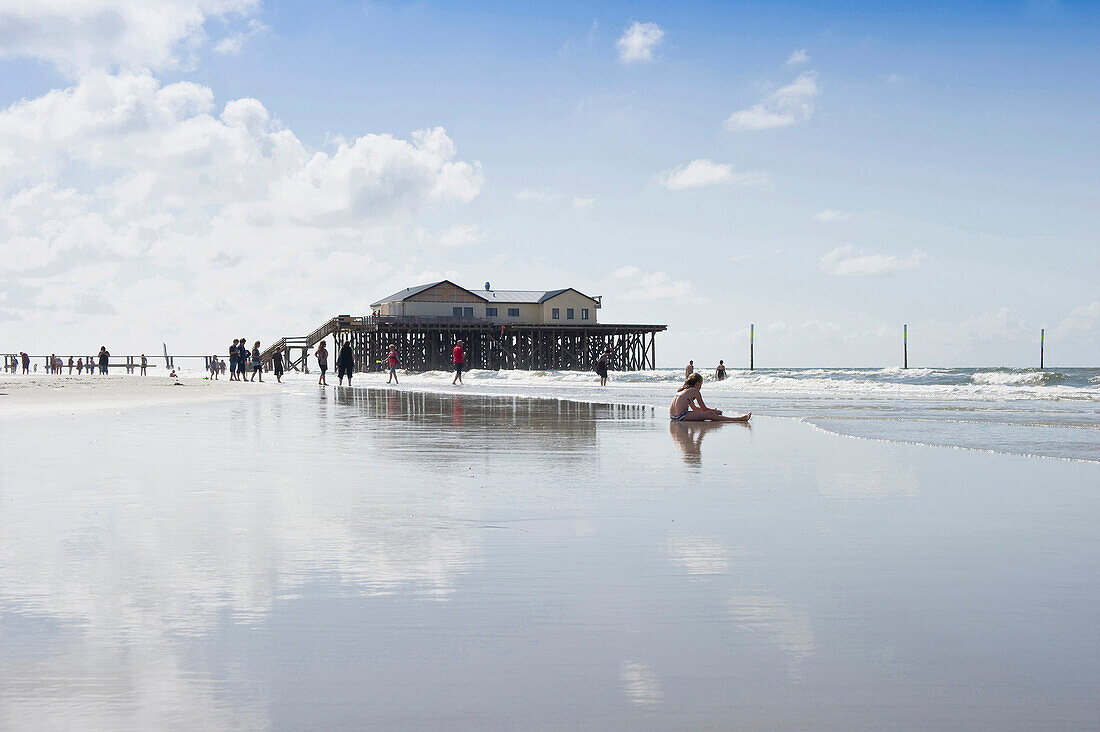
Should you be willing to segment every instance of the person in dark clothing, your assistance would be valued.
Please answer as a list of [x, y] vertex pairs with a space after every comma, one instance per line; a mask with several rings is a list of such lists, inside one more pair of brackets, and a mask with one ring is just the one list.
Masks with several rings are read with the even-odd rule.
[[247, 366], [250, 360], [250, 355], [246, 340], [244, 337], [239, 340], [238, 361], [238, 381], [245, 381]]
[[99, 365], [99, 374], [108, 374], [108, 367], [110, 354], [104, 346], [102, 346], [98, 355]]
[[261, 358], [260, 341], [256, 341], [251, 352], [251, 358], [252, 376], [250, 381], [255, 381], [258, 374], [259, 376], [259, 382], [263, 383], [262, 375], [263, 369]]
[[342, 385], [343, 378], [346, 375], [350, 387], [352, 379], [352, 373], [354, 366], [354, 360], [352, 350], [349, 341], [345, 340], [340, 349], [336, 362], [336, 366], [339, 384], [337, 385]]
[[611, 349], [607, 348], [599, 357], [595, 365], [595, 370], [600, 378], [600, 386], [606, 386], [608, 375], [608, 371], [611, 354]]
[[232, 382], [237, 380], [237, 370], [239, 353], [238, 352], [238, 339], [234, 339], [229, 351], [230, 360], [229, 371], [229, 378]]
[[284, 372], [282, 352], [277, 350], [273, 355], [272, 359], [273, 369], [275, 375], [278, 383], [281, 383], [281, 378]]

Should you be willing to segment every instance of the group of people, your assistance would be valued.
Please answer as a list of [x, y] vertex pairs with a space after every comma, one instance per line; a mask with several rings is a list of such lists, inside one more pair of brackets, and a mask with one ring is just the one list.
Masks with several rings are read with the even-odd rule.
[[[93, 375], [97, 372], [103, 375], [109, 374], [109, 366], [110, 352], [103, 345], [96, 357], [78, 357], [74, 360], [72, 356], [68, 356], [67, 363], [62, 357], [52, 354], [47, 358], [46, 373], [53, 375], [61, 375], [67, 366], [68, 375], [72, 375], [75, 367], [77, 375], [82, 375], [86, 371], [89, 375]], [[31, 357], [27, 352], [20, 352], [18, 362], [22, 374], [30, 374], [32, 370]], [[147, 358], [143, 353], [140, 358], [140, 373], [145, 376], [147, 368]], [[11, 367], [13, 373], [17, 373], [14, 362]], [[37, 373], [37, 364], [33, 364], [33, 371]]]
[[[263, 382], [263, 366], [260, 349], [260, 341], [255, 341], [253, 347], [249, 349], [245, 338], [234, 339], [229, 351], [229, 381], [256, 381]], [[220, 363], [216, 355], [211, 358], [210, 367], [212, 378], [217, 379], [218, 374], [222, 371]], [[283, 372], [281, 354], [277, 352], [276, 357], [275, 371], [277, 379], [280, 383]], [[252, 378], [246, 378], [250, 372]]]
[[[719, 381], [725, 380], [727, 377], [726, 367], [724, 365], [724, 360], [720, 360], [718, 365], [715, 370], [715, 379]], [[690, 360], [685, 368], [685, 379], [695, 373], [693, 360]]]

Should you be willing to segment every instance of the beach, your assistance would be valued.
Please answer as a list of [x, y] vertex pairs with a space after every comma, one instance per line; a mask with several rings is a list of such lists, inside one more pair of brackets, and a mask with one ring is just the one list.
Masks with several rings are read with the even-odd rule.
[[[59, 395], [26, 395], [3, 380], [0, 425], [13, 437], [0, 443], [0, 727], [93, 729], [374, 727], [423, 728], [1081, 729], [1100, 717], [1100, 632], [1096, 627], [1100, 466], [1093, 462], [848, 438], [779, 416], [754, 417], [751, 426], [671, 424], [660, 405], [478, 393], [434, 388], [428, 378], [388, 390], [356, 376], [357, 388], [316, 387], [307, 374], [284, 385], [231, 384], [128, 377]], [[718, 406], [744, 403], [722, 394]]]

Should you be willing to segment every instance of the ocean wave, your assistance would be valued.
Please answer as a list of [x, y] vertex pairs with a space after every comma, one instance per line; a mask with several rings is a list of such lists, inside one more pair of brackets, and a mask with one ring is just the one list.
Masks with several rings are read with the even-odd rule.
[[979, 372], [972, 375], [971, 379], [973, 383], [982, 385], [1025, 386], [1054, 385], [1063, 383], [1066, 379], [1066, 375], [1058, 372], [1050, 371], [1023, 371], [1006, 369], [991, 371]]

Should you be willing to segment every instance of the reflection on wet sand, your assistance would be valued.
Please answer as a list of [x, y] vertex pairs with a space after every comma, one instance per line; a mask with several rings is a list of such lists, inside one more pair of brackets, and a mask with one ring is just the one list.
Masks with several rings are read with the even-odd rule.
[[669, 430], [675, 441], [683, 453], [684, 460], [687, 464], [697, 466], [701, 464], [702, 440], [709, 431], [722, 428], [734, 429], [738, 427], [751, 430], [751, 424], [747, 422], [692, 422], [669, 420]]

